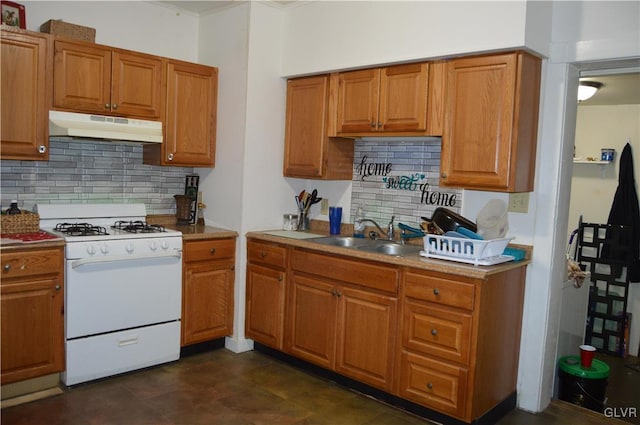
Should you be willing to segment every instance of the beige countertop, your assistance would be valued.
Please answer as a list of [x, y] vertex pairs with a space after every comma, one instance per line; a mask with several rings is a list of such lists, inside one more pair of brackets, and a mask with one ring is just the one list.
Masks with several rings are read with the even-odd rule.
[[[247, 238], [318, 251], [345, 257], [350, 257], [390, 264], [412, 267], [426, 270], [465, 276], [475, 278], [483, 279], [490, 275], [516, 268], [525, 266], [531, 262], [531, 247], [516, 245], [511, 246], [527, 250], [527, 257], [521, 261], [513, 261], [491, 266], [476, 266], [459, 262], [422, 257], [418, 253], [398, 257], [363, 251], [356, 249], [326, 245], [312, 242], [312, 238], [306, 238], [300, 234], [295, 237], [286, 237], [268, 233], [280, 233], [275, 230], [257, 231], [246, 233]], [[319, 231], [301, 232], [310, 237], [315, 234], [326, 236], [326, 233]]]
[[231, 238], [235, 238], [239, 235], [237, 232], [230, 230], [201, 224], [191, 225], [182, 225], [176, 223], [176, 219], [174, 215], [151, 215], [147, 217], [147, 221], [151, 224], [156, 224], [164, 226], [169, 229], [176, 230], [182, 232], [184, 241], [195, 240]]

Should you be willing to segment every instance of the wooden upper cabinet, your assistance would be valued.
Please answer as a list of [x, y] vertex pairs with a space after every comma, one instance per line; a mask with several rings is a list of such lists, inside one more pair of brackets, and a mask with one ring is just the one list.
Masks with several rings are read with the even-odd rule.
[[333, 97], [332, 82], [330, 75], [321, 75], [288, 80], [287, 85], [287, 99], [284, 162], [283, 173], [285, 177], [336, 180], [351, 180], [353, 175], [353, 161], [354, 150], [353, 140], [347, 139], [330, 137], [335, 131], [335, 102]]
[[54, 94], [53, 107], [58, 109], [105, 115], [114, 115], [156, 120], [162, 119], [163, 96], [162, 91], [164, 80], [162, 59], [155, 56], [88, 43], [71, 41], [55, 40], [54, 65]]
[[0, 159], [31, 160], [48, 160], [48, 111], [50, 103], [51, 77], [49, 61], [50, 49], [49, 51], [50, 35], [22, 31], [18, 32], [2, 31], [0, 42], [1, 47], [0, 76], [1, 85], [0, 92], [1, 124], [0, 147]]
[[215, 163], [216, 129], [218, 79], [218, 68], [180, 61], [169, 60], [167, 64], [166, 111], [165, 115], [164, 142], [160, 145], [144, 145], [144, 162], [149, 164], [182, 166], [213, 167]]
[[441, 158], [441, 185], [483, 190], [511, 192], [533, 191], [537, 137], [541, 64], [540, 59], [525, 52], [518, 52], [463, 58], [450, 61], [447, 66], [447, 100]]
[[416, 63], [410, 64], [345, 72], [338, 73], [337, 135], [355, 135], [359, 136], [374, 135], [435, 135], [441, 135], [444, 98], [444, 76], [442, 63]]

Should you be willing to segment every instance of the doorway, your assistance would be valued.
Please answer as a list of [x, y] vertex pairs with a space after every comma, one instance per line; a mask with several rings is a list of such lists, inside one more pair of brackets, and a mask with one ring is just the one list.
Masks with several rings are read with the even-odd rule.
[[[574, 154], [572, 170], [567, 241], [567, 254], [573, 258], [576, 240], [570, 245], [571, 236], [581, 221], [588, 223], [606, 223], [618, 182], [619, 157], [626, 143], [630, 143], [633, 155], [636, 186], [640, 180], [640, 73], [638, 68], [622, 68], [582, 70], [579, 79], [599, 83], [600, 88], [593, 97], [578, 104], [576, 119]], [[607, 406], [611, 409], [634, 408], [640, 412], [640, 394], [636, 391], [640, 386], [640, 372], [627, 366], [640, 363], [640, 283], [630, 283], [627, 311], [632, 314], [627, 343], [628, 357], [609, 355], [600, 353], [596, 356], [611, 367], [607, 389]], [[558, 347], [558, 358], [565, 355], [576, 355], [585, 335], [587, 313], [589, 277], [581, 288], [576, 288], [571, 281], [564, 282], [562, 293], [562, 306]], [[600, 162], [602, 149], [613, 149], [615, 153], [612, 162]], [[618, 418], [628, 422], [640, 424], [639, 413]], [[557, 381], [556, 381], [554, 393], [557, 397]]]

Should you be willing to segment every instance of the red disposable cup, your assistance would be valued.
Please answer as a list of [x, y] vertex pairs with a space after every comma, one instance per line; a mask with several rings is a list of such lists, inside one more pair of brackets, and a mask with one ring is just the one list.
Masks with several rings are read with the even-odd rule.
[[596, 352], [596, 348], [590, 345], [581, 345], [580, 348], [581, 366], [584, 368], [591, 368], [593, 359]]

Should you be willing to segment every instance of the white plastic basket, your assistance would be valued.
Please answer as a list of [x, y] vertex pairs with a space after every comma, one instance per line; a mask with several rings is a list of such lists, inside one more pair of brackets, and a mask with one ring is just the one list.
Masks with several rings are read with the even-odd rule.
[[458, 259], [464, 262], [476, 262], [485, 259], [497, 257], [501, 256], [510, 241], [514, 239], [513, 237], [488, 240], [481, 240], [466, 238], [462, 238], [443, 236], [429, 234], [424, 237], [424, 252], [426, 257], [445, 257], [452, 260]]

